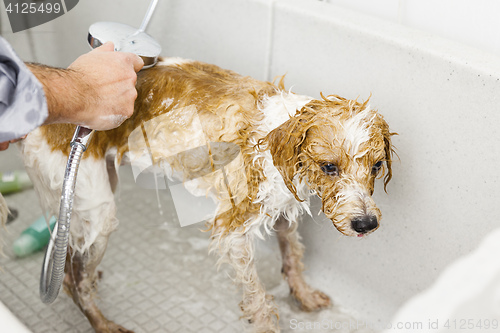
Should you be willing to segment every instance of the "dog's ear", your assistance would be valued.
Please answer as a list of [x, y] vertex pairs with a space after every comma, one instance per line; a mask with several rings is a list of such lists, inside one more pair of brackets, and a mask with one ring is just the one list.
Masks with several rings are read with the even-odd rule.
[[281, 125], [270, 132], [267, 136], [260, 140], [259, 145], [263, 145], [270, 150], [273, 159], [273, 163], [280, 173], [287, 187], [298, 201], [304, 201], [298, 195], [293, 180], [294, 176], [298, 173], [300, 166], [300, 162], [299, 158], [301, 145], [304, 141], [306, 137], [307, 131], [310, 127], [310, 116], [304, 108], [293, 117]]
[[396, 133], [392, 133], [389, 131], [389, 127], [385, 120], [381, 120], [383, 121], [383, 131], [382, 131], [384, 138], [384, 147], [386, 158], [385, 163], [386, 161], [387, 172], [384, 178], [384, 191], [388, 192], [387, 191], [387, 186], [389, 182], [392, 178], [392, 157], [394, 153], [395, 155], [395, 149], [391, 141], [391, 136], [396, 135], [398, 134]]

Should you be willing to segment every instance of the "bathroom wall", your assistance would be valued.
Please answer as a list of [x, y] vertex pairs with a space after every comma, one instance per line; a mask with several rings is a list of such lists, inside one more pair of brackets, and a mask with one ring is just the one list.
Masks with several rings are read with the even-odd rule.
[[499, 25], [496, 15], [500, 9], [500, 2], [493, 0], [480, 0], [476, 1], [466, 0], [442, 0], [438, 1], [428, 0], [380, 0], [376, 1], [364, 0], [326, 0], [327, 2], [363, 13], [379, 17], [404, 26], [414, 28], [495, 54], [500, 56], [500, 37], [497, 32]]
[[[498, 172], [500, 158], [497, 153], [500, 117], [497, 98], [500, 87], [500, 64], [494, 16], [500, 6], [490, 1], [445, 1], [380, 1], [374, 6], [372, 1], [260, 0], [162, 0], [147, 32], [162, 43], [165, 55], [180, 56], [209, 62], [261, 79], [269, 79], [286, 73], [286, 85], [296, 92], [318, 97], [320, 92], [365, 100], [372, 94], [370, 105], [380, 111], [398, 135], [393, 137], [397, 153], [394, 165], [394, 176], [386, 194], [379, 185], [375, 197], [384, 215], [381, 228], [367, 239], [360, 240], [342, 237], [322, 214], [305, 219], [301, 229], [307, 247], [306, 262], [308, 280], [331, 295], [335, 303], [356, 312], [360, 318], [376, 322], [386, 322], [403, 302], [429, 286], [451, 261], [470, 252], [498, 223], [500, 190]], [[2, 33], [26, 60], [65, 67], [80, 54], [87, 51], [86, 36], [89, 24], [101, 20], [118, 21], [138, 26], [147, 7], [147, 1], [121, 1], [119, 7], [112, 1], [85, 0], [61, 18], [25, 33], [11, 34], [2, 11]]]
[[[498, 33], [499, 24], [496, 15], [500, 10], [500, 3], [495, 0], [436, 0], [303, 0], [306, 1], [327, 3], [382, 19], [396, 24], [395, 28], [401, 26], [415, 29], [464, 44], [500, 56], [500, 37]], [[61, 66], [77, 55], [86, 50], [77, 37], [86, 31], [89, 24], [99, 20], [117, 21], [139, 26], [148, 4], [147, 0], [139, 2], [129, 0], [121, 1], [118, 9], [113, 1], [86, 0], [83, 4], [81, 0], [77, 10], [44, 25], [31, 29], [26, 33], [18, 33], [13, 36], [3, 6], [1, 13], [1, 33], [10, 40], [16, 48], [27, 60], [34, 61], [40, 60]], [[221, 22], [236, 20], [235, 25], [248, 28], [243, 36], [257, 39], [252, 41], [252, 58], [259, 58], [268, 46], [257, 41], [265, 41], [269, 26], [269, 14], [268, 7], [274, 0], [236, 1], [204, 1], [179, 3], [169, 0], [163, 0], [158, 4], [165, 9], [157, 31], [169, 34], [160, 26], [168, 20], [181, 21], [185, 22], [183, 34], [197, 34], [211, 22], [216, 22], [220, 35], [200, 41], [200, 43], [214, 45], [214, 50], [224, 46], [219, 45], [230, 32]], [[190, 20], [175, 14], [177, 9], [186, 8], [190, 10], [207, 8], [205, 19], [198, 24], [187, 26]], [[54, 38], [55, 34], [65, 41], [66, 48], [60, 48], [57, 54], [45, 53], [39, 47]], [[231, 8], [241, 15], [235, 16], [225, 15]], [[36, 36], [36, 41], [30, 42], [26, 35]], [[127, 10], [132, 4], [137, 10]], [[178, 34], [177, 42], [184, 37]]]

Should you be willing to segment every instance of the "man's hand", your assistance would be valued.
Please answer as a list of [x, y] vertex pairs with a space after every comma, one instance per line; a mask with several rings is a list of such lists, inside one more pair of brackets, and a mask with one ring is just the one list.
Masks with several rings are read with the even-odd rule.
[[136, 73], [143, 67], [144, 63], [141, 58], [132, 53], [114, 52], [114, 44], [109, 42], [94, 50], [77, 58], [68, 68], [80, 79], [82, 84], [90, 86], [94, 92], [82, 113], [81, 124], [86, 127], [98, 130], [110, 129], [118, 126], [133, 114], [134, 108], [134, 102], [137, 96], [137, 92], [135, 86], [137, 78]]
[[71, 123], [98, 130], [108, 130], [118, 126], [133, 114], [134, 108], [134, 102], [137, 96], [135, 85], [137, 78], [136, 73], [142, 68], [144, 64], [141, 58], [135, 54], [122, 52], [115, 52], [113, 44], [109, 42], [77, 58], [66, 70], [31, 64], [27, 65], [42, 83], [47, 99], [49, 115], [44, 124], [57, 123]]

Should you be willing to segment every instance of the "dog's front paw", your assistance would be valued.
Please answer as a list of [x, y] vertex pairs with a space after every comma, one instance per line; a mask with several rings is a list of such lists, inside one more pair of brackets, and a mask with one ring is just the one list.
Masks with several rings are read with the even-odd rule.
[[[279, 333], [280, 331], [278, 321], [279, 323], [279, 318], [277, 306], [274, 302], [274, 296], [263, 293], [256, 297], [247, 299], [246, 303], [245, 299], [240, 305], [243, 312], [243, 318], [246, 318], [251, 327], [251, 331], [257, 333]], [[249, 299], [252, 302], [248, 302]]]
[[309, 312], [315, 311], [327, 308], [331, 305], [331, 301], [329, 297], [324, 293], [318, 290], [313, 290], [300, 294], [294, 294], [295, 299], [299, 302], [301, 310]]
[[262, 316], [261, 314], [256, 314], [253, 319], [248, 319], [248, 323], [252, 326], [251, 327], [250, 331], [256, 333], [280, 333], [280, 329], [278, 323], [279, 319], [277, 314], [274, 314]]
[[273, 324], [264, 325], [264, 327], [260, 326], [253, 325], [253, 327], [251, 330], [251, 332], [258, 333], [279, 333], [281, 332], [279, 327], [277, 324], [273, 323]]

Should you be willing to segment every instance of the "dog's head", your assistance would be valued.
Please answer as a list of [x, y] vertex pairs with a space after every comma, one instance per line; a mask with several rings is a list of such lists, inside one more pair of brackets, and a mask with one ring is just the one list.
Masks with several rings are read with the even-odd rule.
[[378, 228], [381, 215], [371, 196], [374, 191], [375, 178], [384, 178], [385, 187], [392, 177], [391, 160], [393, 149], [388, 125], [381, 115], [367, 107], [367, 100], [364, 104], [334, 96], [324, 97], [322, 94], [323, 100], [312, 100], [287, 121], [269, 133], [263, 140], [271, 152], [275, 166], [279, 171], [286, 185], [298, 200], [303, 200], [298, 195], [293, 179], [303, 180], [322, 198], [322, 210], [340, 232], [350, 236], [361, 236]]

